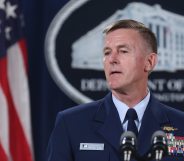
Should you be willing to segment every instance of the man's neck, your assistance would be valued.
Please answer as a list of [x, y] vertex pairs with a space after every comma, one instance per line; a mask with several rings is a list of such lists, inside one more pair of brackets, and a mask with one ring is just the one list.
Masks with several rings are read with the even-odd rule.
[[146, 90], [142, 91], [136, 91], [136, 90], [133, 92], [129, 93], [125, 93], [121, 92], [120, 94], [120, 92], [112, 91], [112, 93], [116, 98], [125, 103], [128, 107], [132, 108], [133, 107], [140, 102], [146, 97], [148, 93], [148, 89], [146, 87]]

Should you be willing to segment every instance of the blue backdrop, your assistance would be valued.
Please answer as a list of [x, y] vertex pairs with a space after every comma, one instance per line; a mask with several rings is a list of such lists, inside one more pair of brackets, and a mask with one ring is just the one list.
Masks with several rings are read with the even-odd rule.
[[58, 111], [65, 108], [75, 104], [58, 88], [48, 72], [45, 62], [44, 51], [44, 40], [47, 28], [53, 17], [56, 13], [68, 0], [23, 0], [23, 6], [26, 25], [26, 30], [27, 40], [29, 59], [29, 79], [31, 98], [32, 125], [33, 130], [33, 134], [35, 155], [36, 161], [43, 161], [45, 157], [45, 153], [49, 136], [52, 128], [53, 128], [55, 118]]

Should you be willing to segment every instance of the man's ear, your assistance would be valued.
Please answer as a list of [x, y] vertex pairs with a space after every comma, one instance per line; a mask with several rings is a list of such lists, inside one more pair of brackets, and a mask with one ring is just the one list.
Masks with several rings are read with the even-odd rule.
[[144, 68], [145, 72], [146, 72], [150, 73], [154, 68], [156, 66], [157, 62], [157, 54], [155, 53], [151, 53], [146, 56], [145, 70]]

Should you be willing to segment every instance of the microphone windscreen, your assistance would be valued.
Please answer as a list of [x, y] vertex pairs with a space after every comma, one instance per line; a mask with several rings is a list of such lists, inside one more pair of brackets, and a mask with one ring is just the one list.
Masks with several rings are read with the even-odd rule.
[[121, 144], [124, 138], [134, 138], [136, 141], [136, 135], [131, 131], [126, 131], [121, 135], [120, 140], [120, 144]]
[[152, 136], [151, 143], [155, 144], [161, 142], [164, 144], [166, 144], [167, 137], [166, 136], [165, 132], [164, 132], [160, 130], [156, 131], [155, 131]]
[[129, 131], [127, 131], [123, 133], [120, 138], [120, 147], [121, 151], [128, 149], [130, 149], [134, 151], [136, 147], [136, 141], [137, 143], [136, 136], [133, 132]]

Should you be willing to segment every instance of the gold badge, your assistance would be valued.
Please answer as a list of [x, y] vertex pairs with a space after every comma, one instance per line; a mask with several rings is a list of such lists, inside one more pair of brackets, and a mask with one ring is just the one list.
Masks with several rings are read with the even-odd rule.
[[178, 130], [178, 129], [171, 126], [165, 126], [161, 129], [163, 129], [163, 131], [172, 132]]

